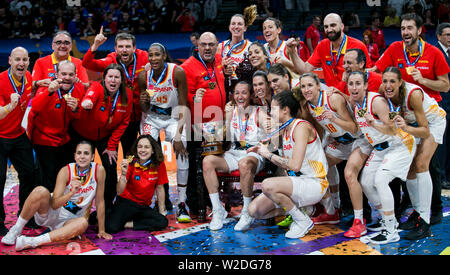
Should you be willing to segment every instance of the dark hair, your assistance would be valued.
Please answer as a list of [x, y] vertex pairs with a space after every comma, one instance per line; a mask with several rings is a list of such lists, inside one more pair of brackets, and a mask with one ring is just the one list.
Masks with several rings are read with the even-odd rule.
[[290, 81], [292, 78], [292, 77], [290, 73], [285, 66], [279, 63], [275, 63], [269, 67], [268, 73], [270, 74], [270, 73], [278, 75], [283, 76], [287, 74]]
[[[402, 80], [402, 76], [400, 71], [397, 67], [393, 66], [389, 66], [391, 67], [388, 67], [384, 70], [383, 75], [386, 73], [393, 73], [397, 75], [397, 79], [400, 81]], [[400, 104], [403, 104], [404, 101], [406, 96], [406, 85], [404, 80], [403, 82], [399, 88]], [[381, 90], [383, 89], [379, 89], [380, 95], [381, 93], [384, 97], [384, 91]], [[403, 116], [403, 110], [401, 107], [400, 111], [400, 115]]]
[[151, 135], [146, 134], [144, 135], [140, 135], [134, 143], [130, 150], [128, 155], [132, 155], [138, 158], [137, 149], [137, 148], [139, 141], [145, 138], [148, 139], [152, 147], [153, 154], [150, 157], [152, 165], [157, 167], [158, 166], [163, 162], [164, 162], [164, 155], [161, 148], [160, 144], [153, 138], [152, 139]]
[[268, 57], [268, 54], [266, 48], [258, 41], [254, 41], [256, 42], [252, 42], [249, 46], [248, 49], [254, 45], [259, 47], [263, 52], [266, 57]]
[[263, 71], [259, 70], [258, 70], [254, 72], [252, 76], [252, 81], [253, 79], [254, 78], [260, 76], [264, 78], [265, 82], [268, 83], [267, 73]]
[[136, 46], [136, 39], [134, 35], [127, 33], [120, 33], [116, 35], [115, 40], [115, 45], [117, 45], [117, 42], [120, 40], [131, 40], [133, 46]]
[[263, 25], [266, 21], [273, 21], [275, 23], [276, 27], [282, 29], [282, 24], [280, 20], [276, 18], [272, 17], [268, 17], [263, 21]]
[[194, 32], [192, 33], [191, 33], [190, 37], [195, 37], [197, 39], [201, 38], [200, 37], [199, 33], [198, 32]]
[[350, 51], [355, 51], [357, 54], [356, 60], [358, 64], [362, 62], [364, 63], [364, 67], [362, 68], [366, 68], [367, 61], [365, 53], [360, 49], [358, 48], [353, 48], [348, 50], [347, 49], [347, 54]]
[[172, 59], [167, 49], [163, 44], [156, 42], [154, 43], [152, 43], [149, 48], [148, 50], [149, 52], [150, 48], [155, 47], [159, 47], [162, 53], [166, 55], [166, 59], [163, 61], [167, 62], [172, 63]]
[[446, 22], [439, 24], [436, 29], [436, 35], [442, 35], [442, 34], [444, 30], [444, 29], [449, 28], [450, 28], [450, 23]]
[[277, 94], [272, 97], [272, 101], [277, 101], [281, 109], [285, 107], [288, 107], [290, 111], [290, 115], [293, 117], [296, 117], [298, 112], [300, 108], [300, 104], [291, 91], [289, 91], [285, 90]]
[[401, 16], [401, 21], [405, 21], [404, 20], [408, 21], [412, 20], [415, 21], [416, 26], [419, 30], [422, 27], [423, 23], [423, 19], [418, 15], [414, 13], [406, 13]]
[[95, 154], [95, 149], [93, 145], [90, 141], [84, 140], [82, 140], [78, 142], [76, 146], [77, 148], [80, 144], [81, 145], [85, 144], [90, 146], [91, 150], [91, 153], [94, 154]]
[[354, 71], [350, 73], [348, 77], [349, 80], [350, 76], [355, 75], [359, 75], [363, 78], [364, 84], [367, 84], [368, 83], [368, 79], [367, 78], [366, 73], [365, 73], [358, 71]]
[[122, 66], [116, 63], [112, 63], [106, 67], [103, 73], [101, 84], [102, 84], [104, 91], [104, 101], [107, 102], [109, 97], [109, 93], [105, 85], [105, 78], [109, 70], [110, 70], [114, 69], [119, 71], [121, 75], [121, 83], [118, 92], [120, 92], [121, 104], [125, 105], [128, 104], [128, 97], [126, 87], [126, 77], [123, 69]]

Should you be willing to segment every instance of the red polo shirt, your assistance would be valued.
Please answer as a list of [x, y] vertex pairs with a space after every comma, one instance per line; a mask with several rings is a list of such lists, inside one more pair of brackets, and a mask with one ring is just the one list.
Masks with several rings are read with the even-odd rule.
[[[136, 64], [135, 73], [132, 85], [133, 103], [133, 113], [130, 121], [140, 121], [142, 113], [139, 106], [140, 93], [137, 79], [140, 72], [141, 72], [145, 69], [145, 65], [149, 62], [148, 59], [148, 52], [138, 49], [137, 48], [135, 52], [136, 56]], [[117, 58], [117, 54], [113, 52], [109, 54], [103, 59], [94, 59], [95, 53], [92, 52], [90, 47], [83, 58], [82, 64], [86, 69], [91, 70], [97, 72], [103, 72], [109, 64], [115, 63], [118, 64]], [[133, 73], [133, 62], [127, 68], [129, 76], [131, 77]], [[130, 89], [128, 85], [126, 89]]]
[[[53, 54], [37, 59], [33, 68], [32, 77], [34, 82], [36, 81], [49, 78], [52, 79], [55, 77], [55, 70], [54, 66], [59, 62], [53, 57]], [[88, 76], [86, 70], [82, 65], [82, 61], [80, 59], [70, 56], [69, 56], [68, 60], [74, 63], [76, 67], [77, 76], [82, 83], [89, 83]]]
[[104, 100], [104, 93], [103, 86], [98, 82], [92, 82], [92, 83], [81, 102], [88, 99], [92, 101], [93, 105], [93, 109], [86, 110], [81, 107], [80, 118], [73, 121], [72, 124], [75, 130], [82, 136], [93, 141], [98, 141], [110, 135], [107, 146], [107, 150], [115, 151], [117, 150], [120, 139], [129, 123], [132, 110], [132, 105], [131, 100], [132, 96], [131, 91], [127, 89], [128, 100], [128, 104], [125, 105], [121, 103], [119, 94], [119, 96], [116, 107], [111, 116], [110, 113], [113, 105], [114, 97], [110, 97], [106, 103]]
[[151, 166], [147, 168], [141, 166], [137, 163], [129, 165], [126, 177], [127, 181], [125, 189], [119, 196], [126, 199], [130, 200], [140, 205], [147, 206], [151, 205], [152, 199], [157, 185], [162, 185], [168, 183], [167, 170], [163, 161], [158, 167]]
[[315, 25], [310, 25], [307, 29], [305, 33], [304, 40], [306, 44], [307, 39], [310, 38], [313, 49], [315, 49], [317, 46], [320, 40], [320, 33], [319, 29], [314, 26]]
[[[338, 85], [342, 78], [342, 75], [344, 71], [343, 64], [343, 58], [347, 49], [357, 48], [362, 50], [366, 55], [366, 60], [370, 60], [370, 58], [366, 46], [359, 40], [349, 36], [347, 36], [347, 44], [342, 47], [341, 54], [334, 73], [333, 69], [335, 66], [336, 58], [338, 49], [332, 53], [330, 51], [330, 45], [331, 43], [329, 39], [325, 39], [319, 42], [319, 43], [313, 52], [312, 56], [308, 59], [308, 63], [315, 67], [320, 67], [323, 69], [324, 79], [327, 86], [333, 86], [339, 89]], [[333, 55], [333, 61], [331, 60]]]
[[[27, 133], [32, 143], [34, 144], [57, 147], [65, 144], [71, 140], [68, 132], [70, 121], [79, 117], [80, 111], [80, 102], [84, 95], [84, 86], [80, 83], [76, 83], [71, 93], [72, 97], [77, 98], [78, 102], [78, 108], [74, 113], [70, 108], [63, 97], [60, 98], [56, 91], [49, 95], [48, 87], [43, 87], [39, 88], [31, 104], [31, 109], [28, 118], [27, 129]], [[62, 93], [61, 97], [68, 92], [67, 91]]]
[[[2, 119], [0, 119], [0, 138], [5, 138], [12, 139], [17, 137], [23, 134], [25, 130], [21, 125], [25, 112], [31, 98], [32, 86], [32, 80], [31, 73], [27, 71], [24, 77], [26, 78], [24, 92], [20, 98], [19, 103], [15, 108]], [[11, 102], [10, 95], [15, 92], [11, 83], [8, 76], [8, 70], [1, 72], [0, 75], [0, 106], [5, 106]], [[22, 84], [16, 81], [16, 85], [19, 92], [21, 91]]]
[[[378, 61], [377, 61], [375, 65], [382, 73], [388, 66], [394, 66], [399, 68], [402, 75], [402, 79], [408, 82], [418, 85], [430, 96], [434, 98], [438, 102], [442, 100], [441, 96], [439, 91], [434, 91], [431, 89], [414, 81], [413, 77], [406, 72], [406, 68], [407, 66], [403, 50], [403, 41], [396, 41], [389, 46]], [[423, 55], [415, 65], [415, 66], [421, 73], [424, 78], [433, 80], [437, 80], [437, 77], [446, 74], [450, 73], [450, 69], [442, 52], [438, 48], [426, 42], [423, 49]], [[410, 62], [414, 62], [417, 58], [417, 56], [413, 57], [407, 52]]]

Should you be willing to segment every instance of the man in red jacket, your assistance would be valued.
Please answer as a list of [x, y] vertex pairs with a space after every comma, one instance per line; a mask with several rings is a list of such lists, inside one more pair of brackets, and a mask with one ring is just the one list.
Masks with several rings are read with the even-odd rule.
[[145, 66], [148, 62], [148, 52], [136, 48], [136, 41], [133, 35], [126, 33], [119, 33], [115, 39], [115, 51], [109, 54], [104, 59], [94, 59], [95, 53], [100, 46], [105, 43], [107, 39], [103, 34], [103, 27], [101, 27], [100, 32], [95, 38], [94, 42], [85, 55], [82, 63], [85, 68], [97, 72], [103, 72], [108, 65], [115, 63], [121, 65], [125, 72], [127, 80], [127, 89], [132, 90], [133, 100], [133, 111], [131, 115], [131, 119], [128, 127], [122, 136], [121, 141], [124, 155], [130, 150], [137, 137], [142, 114], [139, 105], [140, 94], [137, 80], [139, 73], [145, 69]]
[[73, 161], [73, 155], [68, 131], [70, 122], [79, 117], [79, 103], [84, 95], [84, 87], [81, 83], [77, 82], [76, 69], [75, 64], [67, 60], [57, 63], [56, 79], [51, 82], [48, 87], [43, 87], [39, 88], [31, 104], [31, 109], [28, 118], [27, 133], [33, 145], [39, 165], [41, 175], [42, 185], [49, 190], [53, 190], [56, 183], [56, 178], [59, 171], [62, 167]]
[[87, 88], [89, 84], [88, 76], [86, 70], [82, 65], [82, 63], [80, 59], [70, 56], [70, 52], [72, 49], [72, 39], [70, 34], [66, 31], [58, 31], [54, 36], [52, 41], [52, 45], [53, 53], [44, 57], [39, 58], [35, 63], [33, 69], [32, 75], [33, 81], [33, 85], [37, 87], [48, 87], [51, 81], [55, 79], [56, 71], [56, 67], [59, 61], [68, 60], [75, 64], [77, 71], [77, 77], [79, 81], [85, 85]]
[[[0, 190], [2, 194], [6, 183], [7, 161], [8, 157], [18, 174], [19, 182], [19, 209], [22, 209], [24, 202], [35, 186], [37, 177], [35, 173], [35, 169], [32, 146], [25, 132], [25, 130], [21, 125], [26, 108], [32, 96], [32, 79], [31, 74], [27, 71], [29, 64], [29, 59], [28, 52], [25, 48], [17, 47], [11, 51], [9, 59], [10, 68], [0, 74]], [[3, 204], [3, 194], [0, 198], [0, 236], [6, 235], [7, 231], [4, 225], [5, 215]]]
[[[201, 125], [208, 122], [215, 121], [222, 124], [223, 118], [223, 112], [226, 102], [225, 81], [220, 54], [216, 55], [218, 44], [216, 36], [210, 32], [205, 32], [200, 36], [198, 44], [198, 51], [181, 65], [185, 72], [187, 80], [188, 92], [188, 102], [191, 113], [191, 119], [192, 125]], [[202, 175], [202, 171], [194, 168], [201, 167], [202, 160], [201, 133], [191, 131], [191, 140], [188, 133], [188, 140], [187, 151], [190, 153], [189, 162], [189, 177], [187, 191], [187, 198], [186, 202], [190, 210], [190, 214], [198, 214], [199, 221], [204, 221], [206, 212], [206, 208], [205, 201], [209, 199], [205, 190], [205, 186]]]

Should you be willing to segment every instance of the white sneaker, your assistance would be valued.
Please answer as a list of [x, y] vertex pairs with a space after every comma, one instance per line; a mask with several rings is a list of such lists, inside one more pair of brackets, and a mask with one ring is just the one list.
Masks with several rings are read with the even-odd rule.
[[239, 231], [244, 231], [249, 229], [254, 220], [254, 218], [249, 215], [247, 211], [243, 211], [241, 214], [241, 216], [237, 224], [235, 225], [234, 230]]
[[377, 244], [385, 244], [399, 241], [400, 239], [400, 237], [397, 230], [395, 230], [392, 232], [387, 231], [389, 230], [383, 229], [380, 233], [373, 237], [368, 240], [372, 243]]
[[33, 237], [28, 237], [21, 235], [23, 236], [19, 236], [16, 240], [16, 244], [15, 249], [16, 251], [20, 251], [25, 249], [34, 248], [38, 246], [39, 245], [35, 242]]
[[294, 220], [291, 225], [290, 224], [289, 230], [285, 235], [286, 238], [297, 239], [305, 236], [314, 226], [314, 224], [311, 219], [309, 219], [298, 222]]
[[210, 230], [218, 230], [222, 228], [223, 226], [224, 220], [227, 218], [228, 214], [228, 213], [223, 207], [218, 209], [213, 209], [212, 216], [213, 214], [212, 219], [209, 225]]
[[21, 235], [21, 231], [20, 233], [16, 228], [16, 226], [12, 226], [6, 235], [2, 238], [1, 242], [6, 245], [13, 245], [16, 243], [16, 239]]

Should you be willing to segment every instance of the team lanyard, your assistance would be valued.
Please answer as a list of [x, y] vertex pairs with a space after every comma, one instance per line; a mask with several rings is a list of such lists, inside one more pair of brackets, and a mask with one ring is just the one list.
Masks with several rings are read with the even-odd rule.
[[21, 97], [23, 93], [25, 88], [25, 76], [23, 76], [22, 81], [21, 91], [19, 93], [19, 91], [16, 85], [11, 72], [11, 68], [9, 68], [8, 71], [8, 76], [11, 84], [15, 92], [20, 95]]
[[203, 60], [200, 55], [198, 55], [199, 59], [204, 67], [205, 67], [206, 71], [207, 74], [209, 78], [208, 80], [212, 80], [215, 76], [215, 71], [214, 60], [212, 65], [213, 69], [213, 73], [214, 74], [210, 75], [208, 68], [206, 64]]
[[86, 180], [86, 176], [88, 172], [89, 172], [91, 168], [91, 163], [88, 168], [80, 172], [80, 170], [78, 164], [76, 164], [76, 171], [77, 175], [80, 179], [81, 180], [84, 182]]
[[317, 104], [317, 105], [312, 104], [309, 100], [308, 103], [313, 109], [319, 108], [323, 106], [323, 91], [320, 91], [319, 98]]
[[110, 113], [110, 117], [113, 114], [116, 108], [119, 94], [120, 94], [120, 91], [117, 91], [113, 102], [113, 106], [111, 108]]
[[248, 121], [250, 120], [250, 116], [252, 109], [252, 107], [250, 107], [249, 115], [245, 122], [245, 126], [241, 119], [240, 115], [239, 114], [239, 107], [236, 106], [236, 112], [238, 119], [240, 131], [240, 139], [241, 141], [245, 140], [246, 130], [247, 132]]
[[[60, 89], [58, 87], [57, 93], [60, 100], [62, 98], [62, 94]], [[68, 90], [67, 94], [71, 95], [72, 91], [73, 91], [75, 86], [73, 85], [69, 91]]]
[[390, 112], [392, 112], [399, 113], [399, 112], [401, 108], [401, 104], [397, 107], [395, 107], [391, 100], [388, 98], [387, 98], [389, 106]]

